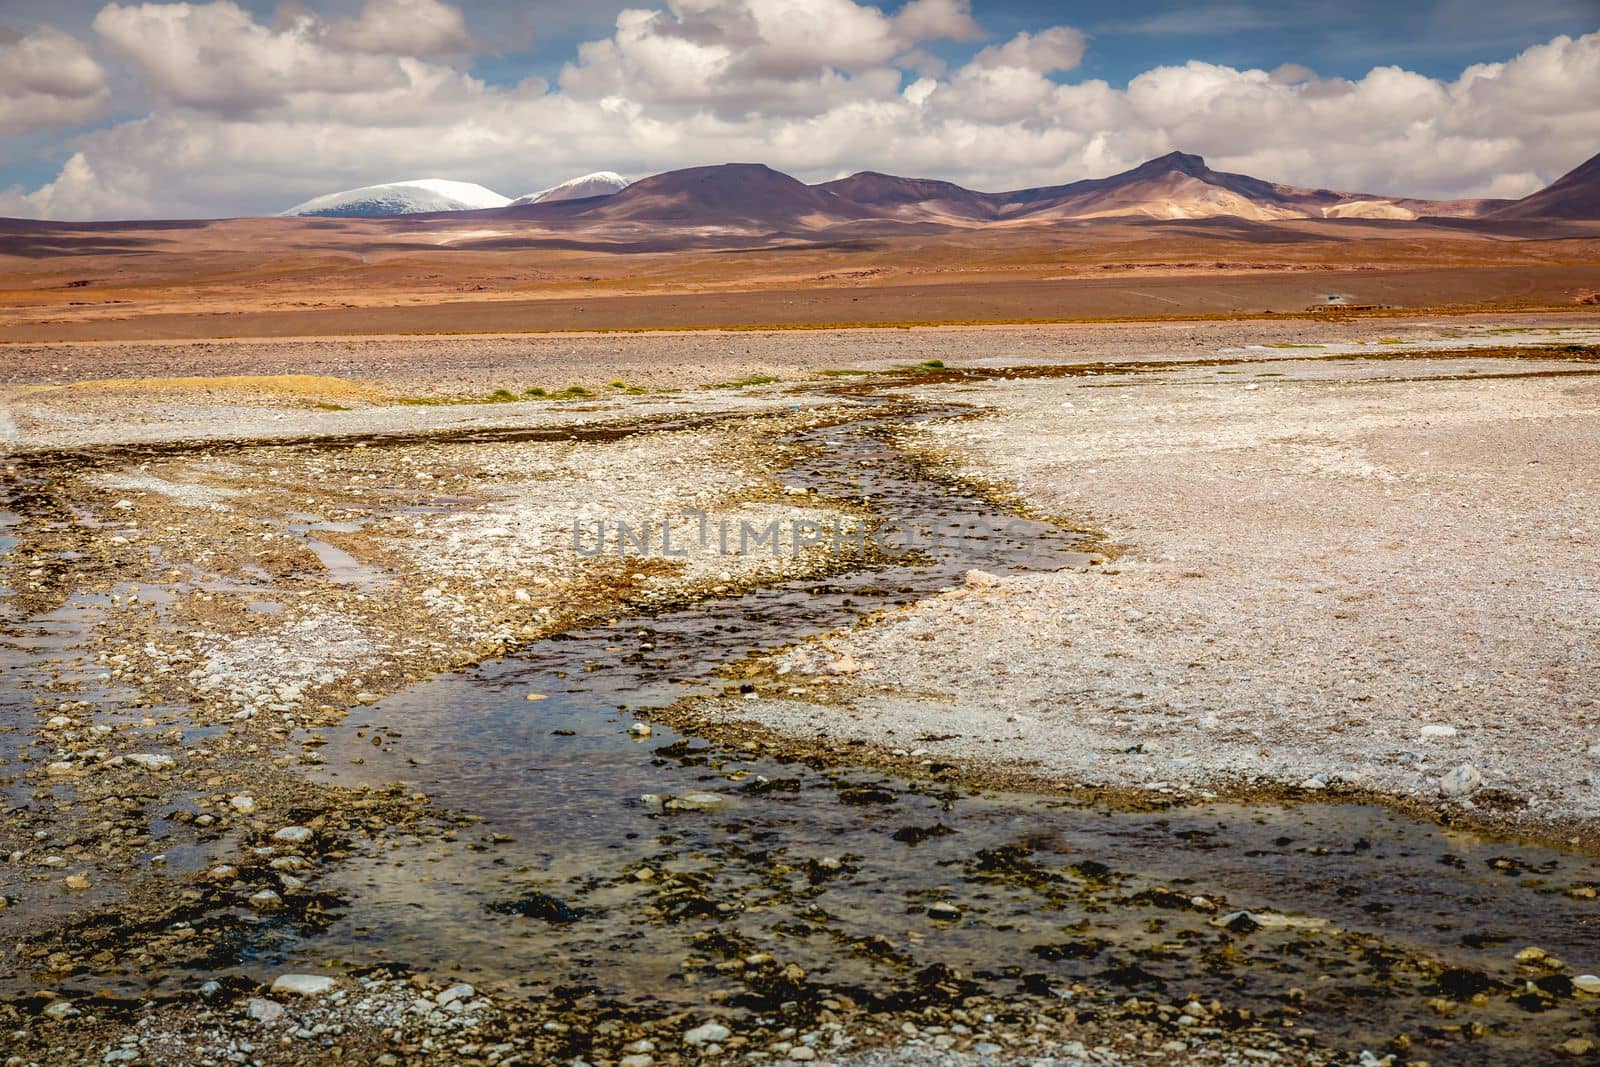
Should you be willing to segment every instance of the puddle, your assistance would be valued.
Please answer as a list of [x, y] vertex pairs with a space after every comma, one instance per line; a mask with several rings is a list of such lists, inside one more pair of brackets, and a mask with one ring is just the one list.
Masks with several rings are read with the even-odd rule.
[[352, 585], [370, 591], [389, 583], [389, 578], [380, 571], [362, 562], [351, 553], [315, 536], [318, 532], [335, 533], [354, 533], [362, 530], [361, 524], [348, 522], [297, 521], [285, 525], [285, 530], [301, 538], [302, 544], [315, 555], [326, 571], [328, 580], [336, 584]]

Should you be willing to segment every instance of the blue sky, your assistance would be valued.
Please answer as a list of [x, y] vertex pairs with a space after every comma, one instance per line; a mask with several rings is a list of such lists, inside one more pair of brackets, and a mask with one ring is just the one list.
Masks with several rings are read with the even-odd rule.
[[[816, 180], [855, 168], [901, 169], [995, 188], [1089, 176], [1171, 146], [1303, 184], [1388, 183], [1375, 191], [1428, 195], [1519, 195], [1600, 149], [1597, 0], [1528, 0], [1515, 6], [1483, 0], [1175, 3], [1164, 0], [1047, 4], [1001, 0], [930, 0], [939, 29], [903, 29], [900, 5], [848, 0], [722, 0], [504, 4], [477, 0], [236, 0], [192, 6], [130, 4], [108, 22], [104, 0], [2, 0], [0, 25], [0, 212], [263, 211], [284, 197], [369, 181], [436, 175], [490, 183], [511, 195], [594, 168], [644, 172], [734, 155], [757, 156]], [[784, 3], [860, 29], [817, 45], [753, 26]], [[1328, 120], [1327, 98], [1343, 96], [1370, 119], [1372, 131], [1294, 139], [1284, 127]], [[21, 60], [7, 61], [18, 37], [85, 66], [81, 85], [61, 91], [47, 58], [29, 84]], [[1490, 90], [1451, 87], [1473, 64], [1518, 61], [1526, 70]], [[659, 11], [653, 30], [630, 37], [616, 27], [625, 6]], [[393, 41], [395, 28], [432, 18], [439, 41]], [[1252, 84], [1250, 71], [1275, 71], [1288, 88]], [[682, 73], [671, 69], [683, 40], [696, 43]], [[135, 142], [167, 137], [166, 161]], [[607, 41], [603, 55], [579, 59], [580, 44]], [[1199, 65], [1211, 72], [1184, 76], [1149, 74]], [[931, 85], [908, 105], [903, 94], [921, 78]], [[1535, 90], [1557, 84], [1555, 113]], [[1405, 73], [1404, 84], [1371, 72], [1391, 66]], [[1417, 159], [1409, 169], [1396, 152], [1461, 158]], [[331, 92], [313, 72], [339, 71]], [[194, 54], [168, 43], [174, 26]], [[368, 165], [342, 145], [366, 144]], [[163, 175], [175, 154], [186, 169]]]

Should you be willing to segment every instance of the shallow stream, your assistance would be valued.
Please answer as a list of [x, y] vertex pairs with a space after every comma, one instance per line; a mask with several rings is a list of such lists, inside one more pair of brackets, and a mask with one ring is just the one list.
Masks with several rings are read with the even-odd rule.
[[[1191, 994], [1313, 1029], [1336, 1046], [1379, 1049], [1398, 1033], [1433, 1036], [1449, 1062], [1535, 1062], [1564, 1034], [1594, 1034], [1598, 1000], [1574, 996], [1553, 971], [1518, 967], [1512, 954], [1533, 944], [1585, 971], [1600, 968], [1600, 910], [1566, 891], [1600, 884], [1600, 862], [1557, 850], [1457, 833], [1377, 807], [1329, 804], [1292, 806], [1215, 804], [1138, 812], [903, 780], [877, 772], [783, 763], [655, 728], [647, 740], [629, 736], [636, 718], [688, 696], [729, 691], [723, 666], [958, 583], [969, 568], [1004, 574], [1089, 564], [1075, 534], [1016, 517], [926, 478], [891, 442], [901, 419], [953, 416], [955, 410], [884, 411], [797, 437], [802, 455], [783, 482], [944, 531], [936, 549], [831, 579], [782, 583], [668, 613], [570, 632], [465, 674], [442, 677], [355, 712], [325, 736], [326, 778], [337, 783], [404, 781], [443, 805], [483, 817], [451, 843], [421, 840], [335, 867], [334, 886], [350, 903], [328, 931], [289, 956], [457, 969], [464, 978], [543, 990], [561, 987], [664, 1011], [719, 999], [761, 1012], [795, 997], [843, 991], [862, 1001], [890, 1004], [928, 968], [950, 968], [989, 989], [1053, 995], [1076, 981], [1173, 998]], [[771, 981], [772, 968], [792, 963], [805, 971], [804, 989]], [[1447, 1017], [1430, 998], [1482, 999]], [[1485, 1032], [1468, 1043], [1460, 1034], [1475, 1021]]]

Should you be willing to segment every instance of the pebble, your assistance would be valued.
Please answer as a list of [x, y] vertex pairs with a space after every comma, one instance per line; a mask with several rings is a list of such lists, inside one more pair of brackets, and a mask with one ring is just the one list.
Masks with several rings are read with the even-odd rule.
[[647, 738], [651, 736], [653, 731], [650, 725], [642, 722], [636, 722], [630, 726], [628, 731], [631, 736], [637, 738]]
[[253, 894], [248, 898], [250, 905], [257, 910], [273, 910], [282, 906], [282, 900], [278, 893], [272, 890], [264, 889]]
[[274, 993], [298, 995], [319, 995], [329, 991], [335, 987], [336, 983], [335, 979], [329, 976], [308, 974], [285, 974], [279, 976], [272, 984], [271, 989]]
[[289, 826], [280, 829], [273, 834], [273, 840], [288, 844], [302, 844], [311, 840], [314, 834], [311, 829], [301, 826]]
[[1482, 785], [1482, 775], [1471, 763], [1465, 763], [1446, 773], [1440, 780], [1439, 790], [1442, 795], [1448, 797], [1465, 797], [1476, 791]]
[[725, 1026], [714, 1022], [709, 1022], [685, 1032], [684, 1037], [685, 1043], [696, 1047], [709, 1044], [723, 1042], [731, 1036], [731, 1030]]
[[67, 890], [76, 891], [84, 891], [92, 888], [92, 882], [86, 874], [82, 873], [76, 873], [65, 878], [63, 884]]
[[704, 792], [691, 792], [669, 798], [663, 806], [669, 811], [688, 811], [707, 812], [720, 810], [730, 805], [731, 798], [723, 794]]
[[435, 1002], [442, 1006], [447, 1005], [455, 1001], [470, 999], [475, 995], [475, 990], [472, 985], [465, 983], [457, 983], [437, 993], [435, 997]]
[[1600, 977], [1592, 974], [1577, 975], [1572, 981], [1573, 988], [1578, 992], [1594, 996], [1600, 996]]
[[1439, 724], [1428, 724], [1421, 728], [1420, 734], [1421, 738], [1450, 738], [1457, 736], [1457, 730], [1454, 726]]
[[156, 770], [167, 769], [175, 766], [176, 761], [174, 757], [164, 754], [136, 753], [125, 756], [126, 760], [142, 767], [147, 770]]
[[944, 921], [952, 921], [960, 918], [962, 914], [961, 909], [950, 903], [941, 901], [930, 906], [927, 910], [928, 917], [935, 920]]
[[637, 1053], [623, 1056], [618, 1062], [619, 1067], [651, 1067], [654, 1058], [648, 1053]]
[[250, 998], [247, 1002], [247, 1013], [250, 1018], [268, 1025], [274, 1024], [282, 1019], [286, 1013], [283, 1006], [274, 1001], [263, 998]]
[[230, 798], [230, 805], [237, 813], [247, 815], [257, 812], [257, 804], [253, 797], [246, 795], [239, 795]]

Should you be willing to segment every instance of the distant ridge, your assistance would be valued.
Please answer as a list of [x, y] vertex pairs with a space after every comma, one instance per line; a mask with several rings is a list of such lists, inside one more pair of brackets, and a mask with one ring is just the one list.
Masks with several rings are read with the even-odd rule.
[[1296, 187], [1211, 169], [1200, 155], [1172, 152], [1115, 175], [1056, 186], [992, 193], [974, 191], [947, 181], [907, 178], [869, 171], [811, 186], [762, 164], [736, 163], [688, 168], [647, 177], [605, 198], [567, 203], [517, 203], [501, 214], [569, 224], [652, 226], [703, 231], [778, 232], [811, 231], [865, 221], [964, 227], [1110, 218], [1177, 220], [1234, 217], [1258, 221], [1333, 218], [1412, 220], [1424, 217], [1473, 218], [1506, 205], [1506, 201], [1474, 200], [1434, 201]]

